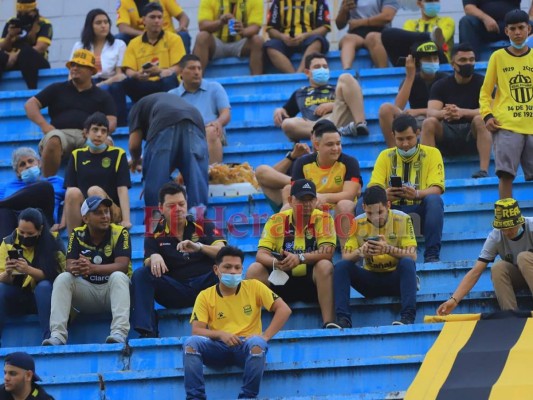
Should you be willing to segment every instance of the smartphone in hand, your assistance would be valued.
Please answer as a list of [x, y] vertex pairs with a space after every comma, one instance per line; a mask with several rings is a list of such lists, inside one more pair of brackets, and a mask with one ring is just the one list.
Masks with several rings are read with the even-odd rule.
[[364, 238], [365, 243], [367, 241], [380, 241], [380, 237], [378, 236], [370, 236], [366, 238]]
[[401, 177], [397, 176], [391, 176], [390, 179], [390, 187], [397, 188], [401, 188], [403, 184], [402, 179]]
[[285, 257], [286, 256], [277, 252], [271, 252], [271, 255], [279, 261], [283, 260]]
[[152, 67], [154, 65], [150, 62], [148, 62], [142, 65], [142, 69], [148, 69]]

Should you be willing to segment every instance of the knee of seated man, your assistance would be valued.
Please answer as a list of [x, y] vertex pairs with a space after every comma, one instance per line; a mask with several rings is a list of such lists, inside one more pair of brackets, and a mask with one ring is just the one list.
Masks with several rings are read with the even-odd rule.
[[267, 343], [262, 337], [258, 336], [253, 336], [247, 339], [251, 347], [250, 348], [250, 353], [253, 355], [259, 356], [263, 356], [264, 355], [267, 348]]
[[533, 252], [529, 251], [522, 251], [524, 252], [520, 252], [517, 256], [517, 263], [518, 265], [521, 269], [526, 268], [532, 269], [533, 267]]
[[114, 271], [109, 277], [109, 283], [112, 284], [128, 284], [129, 286], [129, 279], [127, 275], [124, 272], [120, 271]]

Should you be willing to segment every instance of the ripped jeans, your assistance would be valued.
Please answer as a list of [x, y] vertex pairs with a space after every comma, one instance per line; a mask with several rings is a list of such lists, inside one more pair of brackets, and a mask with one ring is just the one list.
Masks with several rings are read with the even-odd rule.
[[[221, 341], [213, 340], [203, 336], [191, 336], [185, 342], [183, 346], [184, 381], [187, 399], [206, 399], [205, 388], [205, 382], [203, 372], [203, 365], [217, 367], [222, 367], [235, 365], [244, 369], [242, 386], [238, 398], [256, 398], [258, 394], [265, 364], [265, 356], [268, 349], [267, 343], [261, 336], [252, 336], [247, 338], [238, 346], [229, 346]], [[262, 350], [258, 352], [253, 347], [258, 347]]]

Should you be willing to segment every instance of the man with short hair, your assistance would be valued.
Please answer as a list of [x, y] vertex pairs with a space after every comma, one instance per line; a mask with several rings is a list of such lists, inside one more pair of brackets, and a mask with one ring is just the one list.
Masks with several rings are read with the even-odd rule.
[[21, 399], [51, 400], [55, 399], [47, 393], [45, 389], [35, 382], [42, 380], [35, 371], [35, 363], [32, 356], [25, 352], [14, 352], [6, 355], [4, 359], [4, 384], [0, 386], [0, 399], [12, 399], [16, 400]]
[[72, 306], [80, 312], [91, 313], [112, 312], [111, 333], [106, 339], [106, 343], [125, 343], [130, 329], [129, 317], [130, 311], [130, 281], [128, 277], [132, 273], [131, 260], [131, 245], [129, 233], [125, 228], [110, 222], [110, 214], [111, 200], [97, 196], [87, 197], [81, 207], [81, 215], [85, 225], [74, 229], [70, 236], [67, 251], [67, 261], [66, 272], [61, 273], [55, 280], [52, 293], [50, 323], [50, 338], [43, 341], [43, 346], [63, 345], [67, 343], [68, 334], [67, 325]]
[[145, 28], [145, 32], [131, 40], [126, 49], [122, 67], [127, 77], [123, 82], [126, 94], [135, 102], [152, 93], [165, 92], [178, 86], [178, 61], [186, 54], [182, 39], [175, 33], [163, 30], [163, 7], [157, 2], [150, 2], [142, 8], [142, 18]]
[[[203, 365], [216, 366], [236, 365], [244, 369], [243, 382], [238, 398], [243, 399], [256, 398], [259, 392], [269, 341], [283, 326], [291, 314], [291, 310], [284, 301], [258, 280], [242, 280], [244, 253], [237, 248], [227, 245], [217, 253], [213, 270], [220, 282], [203, 291], [198, 295], [191, 315], [192, 335], [184, 342], [183, 349], [184, 383], [187, 400], [205, 399], [205, 383], [203, 373]], [[263, 307], [274, 314], [268, 328], [262, 331], [261, 311]]]
[[184, 179], [188, 195], [188, 205], [192, 207], [208, 204], [208, 153], [203, 120], [198, 110], [176, 95], [167, 93], [155, 93], [142, 99], [132, 107], [130, 114], [129, 129], [130, 127], [129, 148], [131, 159], [131, 170], [135, 171], [141, 162], [142, 143], [145, 139], [144, 154], [142, 159], [145, 205], [156, 207], [158, 203], [158, 191], [164, 184], [170, 180], [170, 175], [177, 167]]
[[[265, 225], [258, 246], [256, 261], [249, 266], [246, 275], [246, 279], [257, 279], [272, 289], [287, 302], [299, 301], [312, 302], [318, 302], [320, 306], [324, 328], [339, 328], [335, 323], [333, 296], [333, 266], [332, 261], [336, 243], [335, 225], [332, 217], [326, 212], [316, 209], [317, 199], [316, 186], [312, 181], [305, 179], [300, 179], [293, 182], [289, 199], [289, 209], [271, 216]], [[280, 281], [268, 282], [275, 273], [285, 277]]]
[[531, 83], [533, 78], [533, 54], [527, 44], [527, 40], [532, 31], [527, 13], [520, 10], [515, 10], [508, 13], [505, 18], [505, 33], [509, 37], [511, 45], [506, 48], [495, 51], [490, 58], [480, 95], [480, 113], [488, 130], [493, 134], [496, 174], [499, 179], [499, 192], [500, 198], [512, 197], [512, 185], [520, 162], [526, 180], [533, 180], [533, 137], [531, 128], [533, 123], [533, 100]]
[[400, 296], [401, 302], [400, 320], [393, 321], [393, 325], [413, 324], [416, 316], [416, 299], [417, 283], [416, 272], [417, 244], [411, 218], [406, 214], [397, 210], [391, 210], [387, 194], [384, 188], [377, 186], [368, 187], [363, 196], [363, 204], [364, 214], [357, 216], [354, 222], [354, 232], [347, 241], [343, 249], [343, 261], [338, 262], [335, 266], [334, 277], [334, 289], [337, 318], [338, 325], [344, 328], [352, 327], [351, 314], [349, 309], [350, 285], [365, 297], [394, 296]]
[[[155, 1], [153, 0], [119, 0], [117, 4], [117, 19], [116, 24], [120, 33], [115, 36], [116, 38], [123, 40], [127, 45], [132, 38], [143, 35], [145, 27], [141, 15], [140, 8], [149, 1]], [[169, 32], [176, 33], [181, 37], [187, 54], [190, 53], [191, 38], [188, 29], [190, 19], [183, 9], [176, 0], [155, 0], [156, 2], [160, 3], [163, 9], [163, 29]], [[174, 18], [179, 22], [179, 26], [175, 31], [172, 18]]]
[[200, 58], [203, 70], [205, 70], [209, 61], [213, 59], [232, 57], [248, 57], [251, 75], [259, 75], [263, 73], [263, 39], [259, 34], [263, 21], [263, 0], [240, 0], [230, 1], [208, 0], [200, 0], [198, 11], [199, 32], [196, 37], [193, 53]]
[[376, 160], [368, 187], [379, 186], [385, 190], [392, 209], [399, 210], [410, 215], [417, 214], [422, 222], [414, 224], [417, 229], [421, 227], [425, 238], [424, 262], [440, 262], [440, 253], [444, 214], [442, 195], [445, 189], [445, 177], [444, 166], [441, 154], [437, 148], [419, 144], [417, 140], [420, 133], [416, 119], [412, 116], [407, 114], [401, 114], [393, 120], [392, 128], [396, 143], [396, 147], [382, 151]]
[[131, 228], [129, 199], [128, 190], [131, 186], [131, 181], [126, 153], [122, 148], [107, 145], [108, 137], [108, 122], [104, 115], [98, 112], [93, 114], [85, 121], [83, 134], [87, 139], [87, 147], [74, 150], [71, 154], [65, 175], [65, 184], [66, 191], [64, 209], [65, 221], [69, 235], [75, 227], [82, 226], [82, 217], [80, 213], [80, 207], [86, 197], [95, 196], [111, 199], [113, 203], [111, 207], [112, 222], [123, 226], [127, 229]]
[[132, 276], [133, 327], [143, 337], [157, 337], [158, 333], [153, 305], [155, 300], [166, 308], [180, 308], [192, 306], [198, 294], [203, 290], [217, 283], [217, 278], [212, 269], [213, 261], [218, 251], [227, 243], [212, 223], [196, 222], [192, 215], [187, 215], [187, 199], [184, 187], [174, 182], [168, 182], [162, 186], [159, 192], [159, 210], [162, 215], [153, 233], [149, 231], [144, 240], [144, 267], [137, 268]]
[[[414, 53], [407, 56], [405, 62], [405, 68], [406, 74], [405, 78], [401, 83], [394, 104], [388, 103], [383, 103], [379, 109], [379, 124], [387, 145], [390, 149], [396, 145], [392, 129], [392, 123], [395, 117], [404, 111], [409, 114], [415, 117], [420, 127], [425, 119], [427, 114], [427, 105], [431, 88], [438, 80], [448, 76], [448, 74], [443, 72], [439, 72], [440, 67], [439, 62], [438, 49], [434, 42], [426, 42], [415, 46]], [[407, 103], [409, 103], [409, 108], [406, 110]]]
[[475, 61], [475, 54], [471, 46], [467, 44], [460, 44], [453, 49], [451, 63], [455, 73], [445, 78], [440, 80], [432, 86], [427, 107], [427, 117], [422, 126], [421, 144], [439, 148], [445, 156], [450, 155], [472, 154], [479, 153], [479, 170], [473, 174], [471, 178], [482, 178], [488, 176], [488, 172], [492, 142], [491, 134], [485, 125], [479, 109], [479, 99], [481, 87], [483, 83], [483, 76], [474, 73]]
[[[264, 45], [267, 57], [278, 70], [283, 73], [303, 72], [307, 55], [317, 52], [324, 54], [329, 51], [329, 43], [326, 38], [327, 33], [331, 30], [329, 8], [326, 0], [308, 0], [304, 2], [293, 0], [273, 0], [267, 18], [266, 29], [270, 39]], [[303, 53], [299, 68], [295, 70], [290, 59], [296, 53]]]
[[173, 89], [168, 93], [176, 94], [198, 109], [204, 121], [209, 154], [209, 164], [222, 163], [223, 157], [223, 147], [226, 143], [225, 126], [230, 122], [231, 116], [231, 109], [228, 96], [221, 84], [215, 81], [203, 79], [203, 69], [199, 58], [195, 55], [190, 54], [184, 56], [179, 63], [181, 81], [180, 87]]
[[53, 33], [52, 25], [49, 20], [41, 16], [38, 8], [36, 0], [17, 0], [16, 5], [16, 16], [7, 20], [3, 30], [0, 42], [0, 76], [4, 70], [20, 70], [29, 90], [37, 88], [39, 70], [51, 68], [48, 59], [48, 49], [51, 44]]
[[[523, 217], [517, 201], [511, 198], [506, 198], [494, 202], [494, 212], [493, 229], [486, 240], [476, 263], [465, 276], [449, 299], [438, 307], [437, 315], [446, 315], [451, 313], [461, 301], [472, 289], [490, 262], [494, 262], [491, 268], [491, 276], [497, 300], [501, 310], [518, 310], [517, 300], [515, 292], [522, 290], [528, 290], [533, 294], [533, 240], [533, 217]], [[500, 260], [494, 261], [498, 255]]]
[[[356, 79], [348, 73], [342, 74], [339, 78], [336, 86], [328, 84], [330, 72], [328, 64], [324, 55], [319, 53], [313, 53], [305, 57], [305, 67], [304, 72], [309, 80], [309, 85], [296, 90], [285, 104], [274, 111], [274, 121], [276, 126], [280, 126], [290, 140], [295, 141], [310, 139], [313, 126], [318, 119], [330, 119], [335, 126], [340, 128], [341, 135], [352, 136], [369, 135], [365, 119], [362, 90]], [[301, 117], [296, 117], [297, 113], [301, 113]]]
[[[105, 114], [109, 122], [109, 132], [113, 133], [117, 126], [116, 106], [110, 94], [93, 84], [92, 77], [97, 71], [95, 64], [96, 62], [94, 54], [85, 49], [79, 49], [74, 52], [71, 60], [66, 63], [70, 76], [70, 81], [52, 83], [27, 101], [24, 106], [28, 118], [40, 127], [44, 135], [38, 146], [42, 157], [42, 171], [44, 178], [56, 175], [60, 167], [61, 159], [69, 156], [73, 150], [84, 146], [86, 141], [83, 135], [83, 122], [93, 113], [99, 111]], [[43, 116], [40, 110], [47, 107], [50, 118], [50, 122]]]
[[[308, 179], [316, 185], [317, 196], [316, 207], [322, 210], [327, 209], [334, 210], [337, 233], [341, 247], [343, 246], [347, 238], [355, 206], [355, 202], [360, 193], [363, 182], [360, 173], [359, 162], [353, 157], [342, 152], [341, 137], [334, 124], [326, 118], [315, 123], [313, 130], [313, 146], [316, 152], [302, 156], [295, 162], [292, 172], [292, 182], [302, 179]], [[284, 205], [283, 210], [288, 206]], [[285, 199], [289, 198], [288, 194]]]

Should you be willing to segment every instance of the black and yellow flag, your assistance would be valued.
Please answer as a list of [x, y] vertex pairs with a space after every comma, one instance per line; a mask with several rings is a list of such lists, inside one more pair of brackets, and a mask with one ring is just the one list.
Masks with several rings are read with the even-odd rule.
[[487, 314], [467, 314], [442, 317], [426, 317], [425, 321], [457, 321], [446, 323], [434, 344], [427, 354], [417, 375], [406, 393], [405, 400], [498, 400], [533, 399], [533, 320], [531, 312], [503, 312]]

